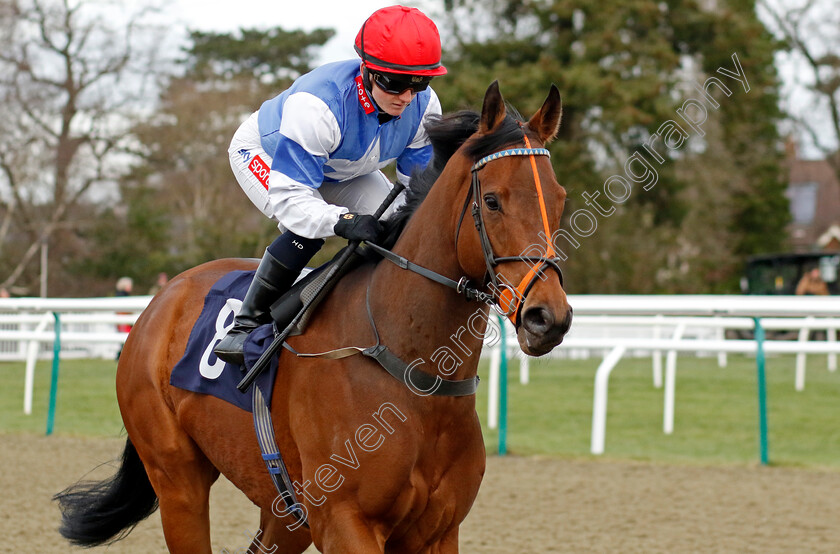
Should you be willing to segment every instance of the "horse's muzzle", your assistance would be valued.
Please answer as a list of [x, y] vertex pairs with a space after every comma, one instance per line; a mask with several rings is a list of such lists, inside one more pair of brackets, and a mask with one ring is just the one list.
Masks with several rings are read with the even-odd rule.
[[572, 316], [572, 307], [568, 308], [559, 320], [555, 313], [546, 307], [540, 305], [527, 308], [522, 315], [521, 322], [517, 335], [520, 346], [525, 353], [532, 356], [541, 356], [548, 353], [556, 346], [560, 344], [571, 326]]

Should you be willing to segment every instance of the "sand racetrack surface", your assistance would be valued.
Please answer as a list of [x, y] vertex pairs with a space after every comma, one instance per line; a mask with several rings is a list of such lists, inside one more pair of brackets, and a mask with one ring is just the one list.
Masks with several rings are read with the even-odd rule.
[[[840, 472], [784, 468], [681, 466], [631, 462], [576, 461], [548, 458], [490, 457], [482, 490], [461, 531], [461, 551], [467, 553], [623, 552], [840, 552]], [[121, 454], [124, 439], [92, 439], [0, 434], [0, 492], [0, 552], [44, 554], [84, 551], [65, 544], [56, 531], [60, 514], [50, 496], [88, 473], [92, 468]], [[228, 482], [221, 478], [213, 490], [211, 511], [214, 552], [244, 552], [257, 528], [258, 510]], [[108, 552], [113, 554], [166, 552], [157, 513], [137, 527], [123, 542], [88, 552]], [[105, 466], [88, 476], [100, 478], [109, 475], [112, 470]]]

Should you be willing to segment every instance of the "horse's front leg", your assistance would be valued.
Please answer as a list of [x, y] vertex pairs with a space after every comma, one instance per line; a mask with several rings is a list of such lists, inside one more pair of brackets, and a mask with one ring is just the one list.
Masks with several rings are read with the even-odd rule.
[[312, 542], [311, 536], [305, 527], [301, 527], [294, 531], [290, 531], [287, 527], [288, 522], [276, 517], [270, 509], [262, 509], [260, 519], [260, 529], [247, 551], [251, 553], [286, 554], [299, 554], [305, 551]]
[[429, 550], [433, 554], [457, 554], [459, 551], [459, 526], [455, 526], [444, 534], [440, 541]]
[[386, 543], [385, 550], [385, 554], [457, 554], [459, 551], [459, 527], [455, 526], [447, 530], [439, 539], [432, 542], [418, 535], [414, 534], [409, 538], [403, 537], [402, 540], [396, 542], [390, 541]]
[[324, 554], [344, 554], [350, 552], [357, 554], [384, 554], [385, 535], [363, 519], [358, 511], [351, 509], [345, 510], [333, 510], [323, 519], [324, 525], [313, 524], [313, 537], [316, 547]]

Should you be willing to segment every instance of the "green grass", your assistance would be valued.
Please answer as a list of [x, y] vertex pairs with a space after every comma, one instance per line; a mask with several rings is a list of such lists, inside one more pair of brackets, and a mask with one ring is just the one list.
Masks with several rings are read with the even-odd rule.
[[[651, 360], [647, 358], [621, 360], [610, 377], [605, 453], [603, 457], [693, 463], [757, 463], [759, 456], [758, 414], [755, 359], [730, 355], [728, 367], [718, 368], [716, 358], [680, 357], [677, 366], [674, 434], [663, 434], [663, 389], [653, 388]], [[600, 358], [587, 360], [549, 361], [531, 360], [530, 385], [520, 386], [518, 362], [511, 362], [508, 376], [509, 406], [507, 443], [509, 452], [515, 454], [545, 454], [579, 457], [589, 457], [591, 430], [594, 377]], [[840, 371], [830, 374], [826, 369], [826, 356], [809, 356], [805, 391], [794, 391], [794, 356], [778, 356], [767, 360], [769, 450], [770, 464], [840, 467]], [[486, 427], [487, 369], [483, 365], [479, 373], [483, 378], [477, 402], [489, 453], [498, 451], [498, 432]]]
[[[675, 431], [670, 437], [662, 432], [663, 391], [652, 386], [650, 358], [621, 360], [610, 378], [605, 458], [636, 459], [672, 463], [753, 464], [758, 462], [758, 418], [755, 359], [730, 355], [728, 368], [718, 368], [715, 358], [680, 357], [677, 368]], [[511, 362], [508, 381], [509, 399], [508, 453], [526, 455], [539, 454], [568, 457], [589, 458], [594, 374], [600, 359], [562, 361], [531, 360], [531, 384], [524, 386], [518, 383], [518, 362]], [[840, 372], [828, 373], [824, 356], [809, 356], [805, 391], [794, 391], [794, 357], [780, 356], [767, 359], [769, 442], [771, 464], [840, 468]], [[96, 360], [62, 360], [55, 433], [67, 435], [118, 436], [122, 428], [114, 390], [115, 361]], [[22, 414], [24, 363], [0, 363], [0, 432], [45, 433], [51, 366], [47, 360], [37, 364], [33, 415]], [[499, 433], [486, 427], [487, 368], [483, 363], [477, 407], [484, 428], [488, 453], [496, 453]]]
[[[116, 398], [115, 386], [116, 360], [61, 360], [54, 429], [55, 434], [87, 436], [118, 436], [123, 429]], [[50, 390], [52, 363], [48, 360], [36, 363], [32, 411], [32, 415], [23, 415], [23, 406], [25, 363], [0, 362], [0, 432], [20, 432], [45, 433]]]

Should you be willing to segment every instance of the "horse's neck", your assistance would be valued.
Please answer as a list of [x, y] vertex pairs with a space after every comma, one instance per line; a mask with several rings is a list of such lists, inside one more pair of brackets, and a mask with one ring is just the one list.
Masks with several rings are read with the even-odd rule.
[[[416, 367], [448, 379], [470, 378], [476, 374], [486, 317], [487, 306], [476, 302], [470, 302], [453, 290], [414, 273], [403, 270], [388, 262], [381, 262], [374, 276], [374, 290], [377, 297], [374, 306], [378, 313], [387, 314], [387, 326], [377, 321], [383, 343], [406, 361], [423, 360], [425, 365]], [[422, 266], [456, 280], [463, 274], [455, 253], [455, 239], [457, 220], [466, 195], [466, 188], [457, 184], [457, 172], [445, 171], [412, 217], [394, 248], [395, 252]]]

